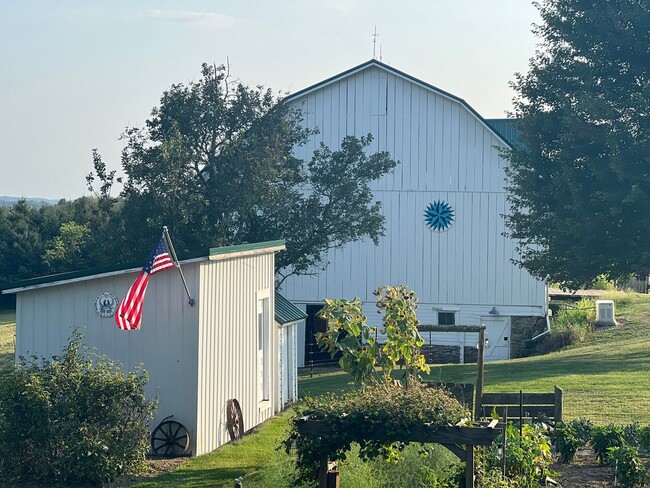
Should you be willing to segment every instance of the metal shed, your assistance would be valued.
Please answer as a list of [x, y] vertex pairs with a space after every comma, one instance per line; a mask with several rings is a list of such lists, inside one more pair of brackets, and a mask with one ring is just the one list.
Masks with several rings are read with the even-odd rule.
[[307, 315], [277, 292], [275, 294], [275, 321], [278, 327], [279, 357], [280, 372], [279, 376], [280, 380], [279, 391], [279, 406], [282, 410], [289, 403], [297, 400], [298, 396], [297, 370], [298, 360], [298, 349], [297, 339], [299, 326], [303, 325]]
[[280, 370], [288, 374], [286, 365], [279, 366], [282, 334], [278, 334], [273, 319], [276, 315], [274, 287], [274, 254], [284, 249], [283, 240], [211, 249], [194, 258], [181, 261], [189, 289], [195, 299], [193, 307], [188, 303], [179, 274], [172, 270], [152, 276], [144, 302], [142, 328], [136, 331], [121, 331], [115, 326], [114, 317], [99, 313], [103, 296], [123, 297], [140, 269], [132, 267], [91, 270], [44, 277], [20, 282], [2, 292], [16, 294], [16, 357], [35, 355], [47, 357], [60, 353], [75, 327], [82, 327], [87, 343], [100, 353], [121, 362], [128, 371], [142, 364], [149, 374], [148, 394], [159, 398], [158, 411], [152, 427], [170, 415], [187, 427], [191, 439], [190, 453], [199, 455], [209, 452], [230, 440], [226, 424], [226, 406], [229, 399], [237, 399], [241, 407], [245, 429], [249, 429], [272, 417], [284, 404], [280, 397]]

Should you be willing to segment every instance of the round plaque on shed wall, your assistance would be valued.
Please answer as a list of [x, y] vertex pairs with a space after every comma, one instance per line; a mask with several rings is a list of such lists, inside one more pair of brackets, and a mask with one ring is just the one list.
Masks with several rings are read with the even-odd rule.
[[96, 312], [102, 317], [109, 317], [114, 315], [118, 304], [118, 299], [114, 294], [107, 292], [102, 292], [96, 299], [95, 306]]

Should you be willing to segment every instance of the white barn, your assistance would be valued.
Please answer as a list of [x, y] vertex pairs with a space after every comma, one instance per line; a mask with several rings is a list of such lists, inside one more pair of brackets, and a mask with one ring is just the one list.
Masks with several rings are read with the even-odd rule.
[[151, 276], [144, 304], [142, 326], [139, 331], [122, 331], [117, 328], [112, 314], [100, 314], [101, 302], [111, 295], [122, 299], [141, 268], [84, 271], [33, 279], [18, 283], [2, 293], [16, 293], [16, 357], [35, 355], [47, 357], [60, 353], [70, 337], [74, 327], [81, 326], [87, 343], [100, 353], [121, 362], [128, 371], [142, 364], [149, 374], [148, 395], [158, 397], [159, 406], [152, 428], [169, 415], [186, 427], [191, 438], [190, 451], [194, 456], [207, 453], [230, 440], [226, 422], [226, 406], [229, 399], [237, 399], [241, 407], [245, 430], [249, 429], [268, 419], [297, 395], [296, 386], [295, 329], [302, 319], [302, 313], [283, 301], [280, 316], [276, 313], [274, 286], [274, 254], [284, 248], [284, 241], [270, 242], [210, 249], [201, 255], [181, 262], [190, 292], [196, 303], [190, 307], [180, 276], [175, 269]]
[[[373, 191], [386, 219], [386, 233], [377, 247], [368, 239], [329, 253], [327, 268], [317, 276], [291, 278], [283, 285], [283, 294], [306, 311], [308, 315], [304, 351], [309, 362], [311, 335], [324, 326], [314, 316], [321, 306], [323, 298], [362, 298], [368, 319], [379, 325], [372, 292], [379, 286], [404, 284], [415, 291], [420, 301], [418, 317], [425, 324], [486, 324], [487, 330], [486, 361], [520, 356], [523, 343], [547, 328], [547, 286], [510, 262], [515, 255], [515, 241], [503, 236], [505, 226], [502, 215], [508, 212], [504, 169], [507, 163], [498, 151], [510, 144], [503, 135], [463, 100], [376, 60], [372, 60], [288, 96], [286, 101], [303, 110], [304, 126], [320, 130], [305, 147], [296, 148], [296, 155], [307, 161], [321, 142], [336, 150], [346, 135], [362, 136], [371, 133], [374, 139], [369, 152], [386, 151], [400, 162], [394, 171], [374, 184]], [[424, 335], [429, 342], [448, 346], [435, 349], [434, 359], [441, 361], [461, 361], [476, 348], [476, 335], [452, 334]]]

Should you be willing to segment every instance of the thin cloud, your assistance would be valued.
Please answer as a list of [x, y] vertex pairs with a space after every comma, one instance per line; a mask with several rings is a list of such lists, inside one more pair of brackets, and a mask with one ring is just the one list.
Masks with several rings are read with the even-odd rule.
[[345, 13], [349, 13], [354, 10], [357, 4], [357, 0], [321, 0], [317, 3], [330, 8], [339, 12]]
[[206, 12], [175, 10], [177, 11], [154, 9], [146, 10], [147, 17], [157, 20], [169, 22], [188, 24], [205, 27], [234, 28], [238, 20], [234, 17], [219, 13], [213, 12]]

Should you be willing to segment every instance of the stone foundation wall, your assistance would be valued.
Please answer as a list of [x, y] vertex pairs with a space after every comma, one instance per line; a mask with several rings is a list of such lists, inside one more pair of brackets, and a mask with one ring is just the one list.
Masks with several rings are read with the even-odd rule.
[[526, 356], [526, 349], [525, 345], [528, 340], [546, 330], [546, 321], [545, 317], [533, 316], [513, 316], [511, 319], [510, 358], [517, 358]]
[[[511, 358], [517, 358], [526, 356], [526, 342], [535, 336], [546, 330], [546, 322], [545, 317], [535, 316], [511, 316], [510, 355]], [[429, 364], [460, 363], [460, 345], [457, 346], [428, 344], [421, 347], [421, 351]], [[478, 349], [474, 346], [464, 346], [464, 363], [477, 363]]]
[[474, 363], [476, 363], [478, 359], [478, 347], [466, 346], [464, 348], [464, 360], [465, 364]]
[[460, 346], [436, 345], [425, 345], [421, 347], [422, 354], [426, 357], [427, 363], [431, 364], [460, 363]]

